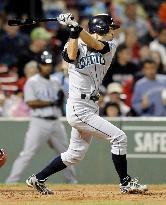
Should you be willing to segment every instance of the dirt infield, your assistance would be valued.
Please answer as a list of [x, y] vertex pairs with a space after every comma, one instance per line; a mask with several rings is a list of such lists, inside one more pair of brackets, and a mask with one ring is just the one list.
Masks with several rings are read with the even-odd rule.
[[155, 205], [160, 204], [166, 205], [166, 185], [153, 185], [149, 186], [149, 190], [146, 194], [142, 195], [138, 195], [134, 194], [132, 195], [120, 194], [118, 186], [110, 185], [48, 185], [56, 194], [49, 196], [45, 196], [41, 195], [32, 189], [24, 185], [6, 185], [0, 184], [0, 205], [5, 205], [9, 204], [18, 205], [24, 205], [24, 204], [28, 205], [31, 204], [38, 205], [66, 204], [75, 204], [73, 205], [82, 204], [124, 204], [137, 204], [141, 205], [148, 204], [148, 205], [155, 204]]

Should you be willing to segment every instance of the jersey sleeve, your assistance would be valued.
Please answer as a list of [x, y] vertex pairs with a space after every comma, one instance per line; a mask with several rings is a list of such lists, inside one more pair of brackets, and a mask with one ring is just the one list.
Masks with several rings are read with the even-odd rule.
[[36, 96], [35, 95], [35, 91], [34, 90], [32, 81], [27, 81], [24, 87], [24, 98], [25, 102], [32, 101], [33, 100], [37, 100]]

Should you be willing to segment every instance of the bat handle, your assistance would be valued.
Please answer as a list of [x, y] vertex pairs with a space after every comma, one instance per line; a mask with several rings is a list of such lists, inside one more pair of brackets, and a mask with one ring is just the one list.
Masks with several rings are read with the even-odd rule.
[[41, 19], [39, 18], [37, 19], [12, 19], [8, 21], [8, 25], [11, 26], [18, 26], [31, 25], [41, 22], [56, 21], [57, 21], [57, 18], [47, 18], [49, 19], [41, 18]]

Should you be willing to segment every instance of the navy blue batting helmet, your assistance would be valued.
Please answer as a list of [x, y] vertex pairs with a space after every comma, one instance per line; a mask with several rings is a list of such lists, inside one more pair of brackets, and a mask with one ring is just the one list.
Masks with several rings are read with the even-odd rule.
[[91, 17], [88, 24], [89, 30], [90, 33], [93, 34], [91, 33], [96, 33], [100, 35], [104, 35], [108, 33], [110, 29], [110, 27], [114, 30], [119, 28], [120, 26], [114, 23], [112, 16], [108, 14], [98, 14], [98, 15]]

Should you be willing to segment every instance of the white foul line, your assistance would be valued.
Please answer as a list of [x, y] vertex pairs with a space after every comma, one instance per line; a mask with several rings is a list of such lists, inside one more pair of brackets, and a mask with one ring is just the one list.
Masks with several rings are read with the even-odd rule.
[[154, 159], [152, 158], [161, 159], [159, 158], [165, 159], [166, 158], [166, 154], [127, 154], [127, 158], [150, 158]]

